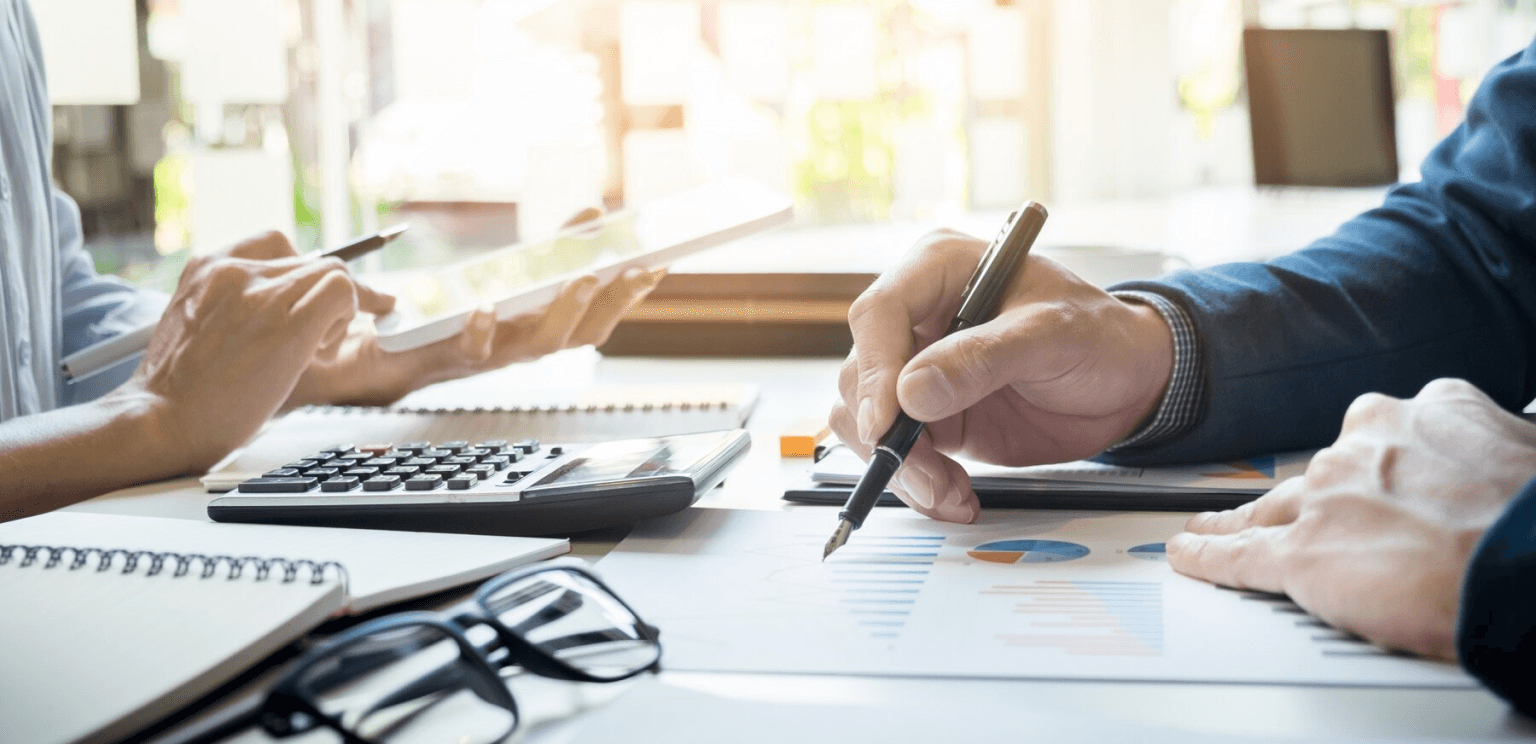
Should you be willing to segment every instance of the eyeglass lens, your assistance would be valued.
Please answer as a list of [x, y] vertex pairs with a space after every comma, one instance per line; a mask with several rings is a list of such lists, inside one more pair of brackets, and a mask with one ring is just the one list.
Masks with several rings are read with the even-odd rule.
[[619, 679], [650, 667], [659, 659], [659, 644], [642, 632], [639, 619], [606, 590], [582, 573], [561, 569], [531, 574], [502, 587], [485, 598], [484, 605], [501, 623], [540, 650], [585, 673], [601, 679]]
[[507, 699], [502, 681], [464, 659], [456, 642], [441, 629], [428, 625], [413, 625], [374, 632], [338, 650], [306, 671], [298, 680], [298, 689], [306, 691], [317, 708], [357, 736], [375, 744], [423, 744], [445, 742], [461, 744], [490, 744], [504, 740], [517, 725], [517, 713], [494, 701]]

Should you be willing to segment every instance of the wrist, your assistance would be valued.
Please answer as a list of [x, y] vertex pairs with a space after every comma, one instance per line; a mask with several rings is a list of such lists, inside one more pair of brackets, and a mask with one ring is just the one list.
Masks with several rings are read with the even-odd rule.
[[136, 482], [155, 480], [184, 474], [198, 469], [208, 457], [202, 451], [209, 443], [191, 434], [196, 428], [193, 421], [182, 415], [173, 401], [139, 387], [131, 381], [96, 401], [106, 420], [104, 432], [116, 445], [123, 472], [133, 474]]

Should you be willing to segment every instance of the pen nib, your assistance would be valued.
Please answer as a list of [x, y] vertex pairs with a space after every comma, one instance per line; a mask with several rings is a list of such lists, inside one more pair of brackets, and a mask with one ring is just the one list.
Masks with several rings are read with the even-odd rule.
[[848, 519], [843, 519], [831, 537], [827, 542], [824, 549], [823, 562], [836, 550], [846, 544], [851, 534], [854, 525]]

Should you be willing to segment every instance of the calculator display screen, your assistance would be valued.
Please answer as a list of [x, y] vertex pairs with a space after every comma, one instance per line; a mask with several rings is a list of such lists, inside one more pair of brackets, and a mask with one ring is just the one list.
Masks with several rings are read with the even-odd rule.
[[562, 486], [612, 481], [653, 476], [687, 474], [693, 466], [720, 446], [722, 440], [715, 436], [686, 436], [611, 442], [598, 444], [584, 450], [535, 483], [533, 487], [557, 485]]

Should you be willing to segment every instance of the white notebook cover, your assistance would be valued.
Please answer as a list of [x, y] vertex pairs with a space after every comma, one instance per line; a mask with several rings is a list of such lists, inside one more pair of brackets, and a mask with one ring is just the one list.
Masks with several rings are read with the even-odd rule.
[[[110, 741], [127, 735], [192, 701], [330, 617], [347, 612], [356, 613], [486, 578], [514, 566], [568, 552], [566, 540], [218, 523], [144, 517], [59, 512], [0, 524], [0, 687], [0, 740], [37, 743]], [[75, 567], [76, 551], [37, 550], [28, 566], [24, 550], [5, 546], [55, 546], [205, 556], [187, 561], [188, 570], [178, 577], [176, 556], [167, 556], [152, 576], [153, 557], [141, 556], [134, 570], [125, 574], [126, 556], [118, 553], [107, 571], [99, 571], [100, 554], [88, 552]], [[249, 562], [231, 579], [227, 559], [214, 562], [212, 575], [204, 579], [202, 568], [215, 556], [282, 559], [262, 578]], [[320, 583], [312, 583], [315, 565], [338, 563], [346, 569], [324, 568]]]

